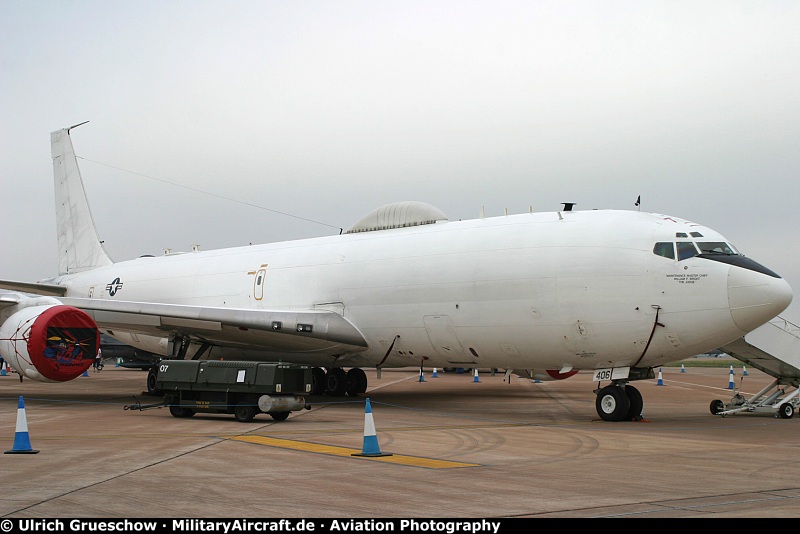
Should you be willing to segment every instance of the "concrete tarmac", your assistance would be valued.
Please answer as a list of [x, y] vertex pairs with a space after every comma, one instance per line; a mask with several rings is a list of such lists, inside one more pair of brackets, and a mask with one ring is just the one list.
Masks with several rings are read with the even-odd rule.
[[[645, 399], [643, 422], [608, 423], [598, 418], [590, 373], [581, 373], [564, 381], [533, 382], [480, 370], [477, 383], [472, 375], [425, 371], [423, 383], [414, 369], [384, 371], [380, 380], [369, 370], [369, 389], [363, 397], [307, 397], [312, 409], [294, 412], [281, 423], [262, 413], [249, 423], [239, 423], [230, 415], [199, 415], [186, 419], [173, 418], [165, 407], [131, 411], [130, 405], [158, 403], [160, 399], [142, 395], [147, 373], [111, 366], [64, 384], [20, 383], [16, 374], [0, 377], [0, 448], [10, 451], [15, 441], [18, 398], [23, 395], [31, 445], [39, 454], [0, 454], [0, 516], [8, 518], [424, 518], [602, 518], [800, 517], [800, 418], [782, 419], [769, 414], [737, 414], [723, 418], [709, 413], [712, 399], [731, 399], [729, 368], [662, 368], [663, 385], [654, 379], [635, 383]], [[391, 457], [352, 456], [364, 450], [365, 398], [369, 397], [380, 450]], [[772, 379], [750, 368], [746, 377], [736, 361], [734, 383], [746, 395], [754, 394]]]

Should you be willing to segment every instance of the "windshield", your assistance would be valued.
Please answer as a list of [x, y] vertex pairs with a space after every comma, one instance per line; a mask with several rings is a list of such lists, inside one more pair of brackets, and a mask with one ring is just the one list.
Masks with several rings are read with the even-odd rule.
[[698, 241], [697, 244], [700, 249], [701, 253], [708, 254], [728, 254], [730, 255], [737, 254], [737, 252], [733, 247], [728, 244], [724, 242], [702, 242]]
[[683, 242], [677, 242], [678, 260], [680, 261], [697, 255], [697, 250], [692, 242], [687, 241]]

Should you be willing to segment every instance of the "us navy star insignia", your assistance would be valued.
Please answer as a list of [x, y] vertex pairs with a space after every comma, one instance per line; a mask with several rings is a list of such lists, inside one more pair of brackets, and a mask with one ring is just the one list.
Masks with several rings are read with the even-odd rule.
[[116, 293], [118, 291], [123, 287], [123, 283], [121, 282], [119, 277], [116, 277], [111, 283], [106, 285], [106, 290], [109, 294], [112, 298]]

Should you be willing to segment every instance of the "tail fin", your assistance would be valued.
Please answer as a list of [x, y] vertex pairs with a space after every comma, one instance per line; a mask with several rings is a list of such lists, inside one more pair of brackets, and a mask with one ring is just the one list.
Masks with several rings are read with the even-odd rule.
[[79, 272], [113, 263], [104, 250], [96, 232], [73, 147], [69, 135], [70, 130], [84, 123], [50, 133], [54, 173], [59, 267], [59, 275]]

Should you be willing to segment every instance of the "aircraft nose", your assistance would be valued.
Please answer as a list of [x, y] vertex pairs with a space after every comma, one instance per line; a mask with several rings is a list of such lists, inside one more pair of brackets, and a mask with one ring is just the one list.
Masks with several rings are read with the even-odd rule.
[[745, 332], [749, 332], [770, 320], [787, 308], [791, 302], [793, 297], [789, 284], [782, 278], [773, 276], [742, 267], [732, 266], [729, 271], [728, 278], [728, 298], [731, 315], [735, 324]]

